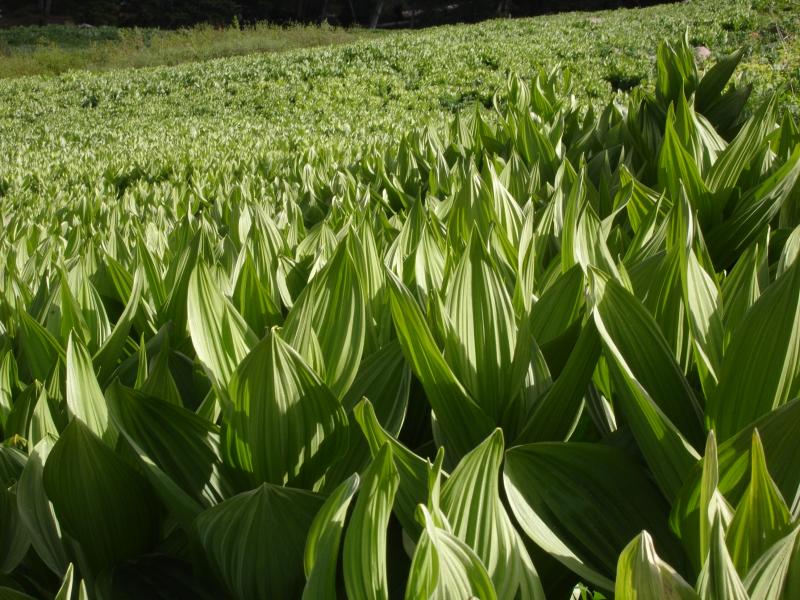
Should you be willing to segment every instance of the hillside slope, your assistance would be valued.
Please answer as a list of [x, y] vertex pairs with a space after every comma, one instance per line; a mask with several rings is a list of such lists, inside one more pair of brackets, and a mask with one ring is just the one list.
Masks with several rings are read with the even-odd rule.
[[194, 168], [246, 152], [251, 156], [273, 154], [276, 150], [332, 144], [352, 148], [475, 104], [490, 105], [492, 95], [512, 71], [526, 79], [540, 70], [562, 65], [571, 71], [576, 95], [605, 101], [614, 91], [614, 86], [650, 85], [654, 74], [656, 40], [678, 38], [688, 29], [691, 43], [711, 48], [711, 59], [744, 46], [746, 54], [740, 73], [754, 84], [757, 93], [787, 85], [786, 102], [797, 105], [800, 71], [797, 34], [799, 16], [778, 2], [756, 9], [744, 0], [691, 0], [685, 3], [642, 9], [595, 13], [574, 13], [519, 20], [497, 20], [469, 26], [454, 26], [398, 33], [349, 45], [296, 51], [273, 55], [254, 55], [167, 67], [102, 73], [74, 72], [56, 77], [34, 77], [0, 82], [0, 175], [6, 190], [36, 189], [32, 181], [50, 185], [58, 181], [61, 194], [80, 181], [92, 188], [104, 173], [117, 173], [119, 178], [156, 177], [191, 158]]

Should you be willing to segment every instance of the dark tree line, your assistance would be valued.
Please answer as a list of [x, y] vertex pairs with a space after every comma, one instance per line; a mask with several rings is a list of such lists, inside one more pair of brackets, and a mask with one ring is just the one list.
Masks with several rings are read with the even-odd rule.
[[236, 18], [240, 23], [268, 20], [275, 22], [326, 22], [341, 25], [416, 27], [442, 23], [475, 21], [498, 16], [525, 16], [565, 10], [586, 10], [655, 4], [660, 0], [0, 0], [0, 24], [64, 22], [134, 26], [179, 27], [205, 22], [218, 25], [229, 24]]

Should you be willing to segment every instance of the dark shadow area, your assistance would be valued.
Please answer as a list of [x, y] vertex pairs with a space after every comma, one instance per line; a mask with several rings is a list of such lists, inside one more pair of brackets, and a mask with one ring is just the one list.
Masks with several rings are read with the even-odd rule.
[[591, 11], [669, 3], [656, 0], [0, 0], [0, 27], [27, 25], [64, 24], [131, 26], [174, 28], [204, 23], [227, 25], [235, 20], [242, 24], [267, 20], [278, 23], [305, 22], [327, 22], [333, 25], [351, 26], [356, 25], [372, 28], [417, 28], [452, 23], [474, 22], [501, 17], [520, 17], [571, 11]]

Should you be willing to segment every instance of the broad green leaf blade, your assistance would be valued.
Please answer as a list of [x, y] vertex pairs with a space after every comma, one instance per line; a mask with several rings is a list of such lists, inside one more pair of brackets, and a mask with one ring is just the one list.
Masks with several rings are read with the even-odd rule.
[[746, 314], [743, 320], [735, 330], [720, 371], [719, 386], [708, 400], [707, 418], [721, 440], [726, 440], [749, 423], [785, 403], [797, 393], [800, 382], [800, 262], [798, 262], [766, 290]]
[[108, 410], [104, 396], [97, 380], [91, 358], [85, 347], [77, 337], [70, 336], [67, 349], [66, 372], [66, 394], [67, 406], [71, 414], [82, 422], [96, 435], [113, 448], [116, 442], [118, 433], [109, 419]]
[[167, 476], [186, 494], [194, 501], [196, 511], [218, 504], [235, 493], [235, 487], [231, 475], [223, 464], [220, 454], [220, 436], [218, 427], [188, 410], [138, 391], [127, 388], [115, 382], [106, 393], [110, 414], [116, 426], [143, 462], [145, 470], [157, 491], [164, 493], [157, 481], [153, 481], [153, 464]]
[[[708, 437], [703, 463], [703, 474], [701, 479], [699, 520], [698, 527], [691, 527], [699, 532], [699, 551], [696, 555], [690, 554], [695, 560], [695, 564], [699, 568], [702, 564], [710, 549], [713, 523], [718, 516], [726, 528], [733, 517], [733, 510], [718, 489], [719, 480], [718, 461], [718, 455], [715, 436], [712, 430]], [[684, 537], [684, 544], [686, 547], [686, 541], [691, 540], [694, 532], [690, 530]]]
[[20, 518], [27, 528], [33, 548], [45, 564], [57, 575], [62, 576], [67, 570], [69, 561], [63, 545], [61, 529], [52, 506], [45, 492], [43, 478], [44, 465], [54, 445], [54, 440], [46, 436], [33, 448], [17, 484], [17, 504]]
[[233, 409], [225, 417], [226, 450], [233, 464], [253, 474], [257, 481], [306, 488], [314, 488], [329, 467], [345, 450], [347, 418], [337, 399], [298, 354], [273, 330], [245, 357], [231, 378], [228, 390]]
[[324, 599], [336, 597], [336, 578], [340, 541], [349, 506], [360, 484], [360, 480], [358, 474], [353, 474], [336, 488], [325, 502], [313, 520], [307, 538], [304, 555], [304, 567], [307, 579], [303, 594], [303, 600]]
[[445, 309], [451, 325], [447, 332], [444, 357], [456, 376], [484, 412], [497, 423], [516, 393], [514, 388], [513, 361], [517, 339], [517, 329], [514, 312], [510, 296], [486, 253], [479, 235], [474, 231], [467, 249], [458, 262], [445, 295]]
[[462, 459], [443, 487], [441, 493], [441, 509], [450, 523], [452, 533], [470, 547], [478, 556], [487, 570], [500, 598], [545, 598], [539, 577], [521, 538], [508, 515], [499, 495], [499, 476], [504, 454], [503, 432], [498, 428], [490, 437]]
[[365, 396], [374, 407], [379, 420], [391, 435], [399, 433], [405, 418], [409, 397], [412, 375], [397, 339], [393, 340], [371, 355], [363, 358], [358, 374], [341, 404], [348, 410], [352, 410]]
[[710, 194], [698, 170], [697, 164], [681, 143], [675, 129], [673, 112], [671, 107], [666, 122], [666, 130], [658, 161], [658, 180], [660, 188], [666, 191], [668, 198], [674, 202], [679, 201], [684, 189], [693, 210], [697, 212], [700, 223], [704, 227], [711, 226], [718, 221], [720, 209], [713, 204]]
[[[684, 542], [695, 565], [700, 566], [708, 550], [708, 544], [701, 539], [710, 539], [710, 529], [715, 513], [721, 513], [724, 525], [730, 518], [725, 515], [732, 512], [725, 499], [737, 504], [743, 496], [747, 487], [753, 431], [758, 429], [772, 478], [784, 498], [794, 498], [800, 488], [800, 463], [795, 459], [798, 449], [797, 437], [795, 433], [800, 425], [800, 400], [794, 400], [749, 425], [720, 446], [717, 453], [714, 438], [710, 435], [704, 459], [694, 467], [673, 507], [671, 518], [671, 526]], [[701, 515], [709, 516], [701, 522]]]
[[355, 600], [369, 599], [388, 599], [387, 560], [387, 528], [395, 495], [399, 482], [399, 474], [393, 463], [392, 450], [390, 444], [384, 444], [362, 477], [362, 483], [345, 536], [344, 547], [344, 579], [348, 598]]
[[94, 573], [122, 561], [150, 550], [156, 538], [158, 506], [144, 477], [110, 449], [80, 420], [73, 418], [52, 449], [45, 465], [43, 475], [46, 494], [52, 503], [63, 532], [78, 541]]
[[699, 416], [702, 412], [694, 392], [678, 366], [656, 323], [641, 303], [619, 283], [594, 270], [592, 280], [595, 303], [594, 317], [609, 358], [616, 361], [627, 377], [638, 381], [654, 402], [681, 435], [691, 442], [701, 441], [702, 431]]
[[647, 600], [651, 599], [672, 600], [698, 600], [698, 595], [690, 585], [668, 564], [657, 555], [651, 536], [644, 530], [625, 547], [618, 559], [615, 586], [615, 599], [620, 600]]
[[187, 324], [196, 353], [216, 390], [220, 391], [225, 390], [233, 373], [238, 365], [257, 343], [256, 337], [228, 299], [221, 292], [216, 281], [207, 267], [200, 263], [192, 273], [189, 282], [187, 302]]
[[791, 197], [800, 173], [800, 146], [784, 164], [761, 182], [757, 187], [747, 192], [737, 203], [733, 214], [718, 226], [708, 232], [706, 239], [709, 251], [719, 269], [726, 268], [734, 262], [742, 252], [760, 236], [771, 222], [779, 213], [787, 199]]
[[791, 517], [787, 505], [769, 474], [762, 444], [757, 429], [753, 431], [753, 439], [751, 452], [750, 483], [738, 505], [727, 532], [726, 539], [734, 565], [741, 575], [745, 576], [756, 561], [765, 551], [787, 533], [791, 522]]
[[427, 490], [428, 463], [395, 439], [380, 425], [371, 402], [365, 398], [354, 409], [354, 415], [368, 444], [370, 453], [374, 459], [386, 443], [392, 447], [393, 461], [398, 472], [399, 482], [394, 504], [394, 511], [403, 527], [410, 534], [419, 532], [419, 525], [415, 519], [415, 507], [426, 500]]
[[581, 331], [576, 344], [558, 378], [540, 399], [536, 401], [526, 423], [522, 428], [515, 441], [521, 443], [547, 441], [563, 441], [572, 428], [601, 353], [600, 338], [593, 321], [588, 321]]
[[423, 598], [433, 600], [448, 600], [454, 598], [479, 598], [483, 600], [493, 600], [498, 597], [485, 567], [473, 550], [464, 542], [448, 531], [437, 526], [424, 504], [418, 507], [421, 522], [425, 523], [423, 533], [416, 547], [409, 574], [405, 598], [409, 600], [414, 600]]
[[700, 358], [702, 368], [709, 373], [709, 380], [702, 382], [707, 395], [711, 392], [718, 381], [718, 374], [722, 364], [724, 340], [724, 328], [722, 314], [721, 294], [711, 276], [704, 270], [695, 253], [684, 249], [682, 256], [682, 276], [683, 298], [692, 335], [695, 351]]
[[697, 590], [702, 600], [749, 600], [749, 597], [730, 557], [725, 542], [722, 520], [719, 516], [714, 521], [711, 538], [709, 553], [697, 583]]
[[796, 598], [800, 592], [800, 522], [790, 532], [766, 550], [750, 569], [744, 581], [745, 586], [752, 600], [773, 600], [777, 598]]
[[468, 452], [483, 440], [493, 429], [493, 422], [470, 397], [443, 358], [418, 306], [406, 288], [392, 273], [387, 271], [387, 278], [390, 285], [390, 300], [392, 314], [399, 341], [406, 357], [423, 386], [439, 425], [444, 435], [448, 451], [455, 461]]
[[670, 502], [674, 501], [700, 456], [673, 424], [643, 387], [631, 376], [630, 371], [621, 359], [609, 362], [608, 369], [617, 395], [615, 404], [624, 417], [661, 491]]
[[504, 485], [511, 509], [525, 533], [538, 545], [587, 581], [612, 591], [617, 556], [632, 538], [645, 528], [651, 533], [671, 563], [680, 568], [681, 554], [676, 542], [666, 527], [668, 507], [663, 498], [633, 458], [618, 449], [598, 444], [572, 443], [539, 443], [515, 447], [507, 451], [504, 472]]
[[18, 503], [17, 495], [4, 485], [0, 485], [0, 573], [8, 574], [13, 572], [23, 560], [30, 547], [31, 541], [29, 533], [20, 515], [17, 507]]
[[99, 380], [108, 383], [115, 366], [120, 359], [132, 325], [139, 307], [144, 283], [144, 277], [141, 271], [137, 270], [134, 280], [130, 297], [123, 312], [120, 316], [111, 333], [94, 356], [93, 362]]
[[301, 294], [285, 320], [283, 338], [303, 355], [303, 342], [298, 337], [309, 324], [316, 336], [325, 368], [325, 382], [338, 399], [343, 398], [356, 376], [364, 348], [366, 327], [365, 302], [358, 271], [352, 255], [353, 237], [349, 236], [340, 242], [335, 253], [321, 272], [316, 275]]
[[19, 337], [21, 356], [20, 367], [27, 371], [30, 378], [45, 381], [48, 377], [59, 360], [66, 361], [66, 356], [63, 348], [51, 333], [25, 311], [19, 311]]
[[301, 595], [304, 583], [303, 555], [306, 538], [314, 517], [323, 505], [323, 499], [312, 492], [264, 484], [255, 489], [242, 493], [204, 512], [196, 518], [195, 525], [198, 540], [213, 571], [226, 586], [233, 597], [256, 600], [295, 599]]
[[708, 174], [707, 183], [710, 190], [717, 192], [734, 188], [741, 174], [745, 169], [749, 168], [762, 150], [766, 137], [775, 127], [774, 109], [777, 96], [773, 97], [761, 105], [757, 111], [742, 128], [735, 138], [720, 155]]
[[53, 600], [73, 600], [75, 597], [75, 590], [77, 586], [77, 600], [88, 600], [89, 596], [87, 592], [85, 581], [79, 579], [76, 581], [74, 570], [74, 564], [70, 563], [62, 582], [62, 584]]

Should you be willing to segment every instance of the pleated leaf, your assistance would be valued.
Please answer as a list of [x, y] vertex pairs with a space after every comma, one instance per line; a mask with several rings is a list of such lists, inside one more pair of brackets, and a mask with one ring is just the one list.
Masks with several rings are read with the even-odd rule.
[[353, 474], [336, 488], [327, 499], [313, 520], [307, 538], [304, 555], [304, 567], [307, 580], [303, 593], [303, 600], [336, 598], [336, 577], [341, 537], [349, 506], [359, 487], [360, 481], [358, 474]]
[[486, 568], [472, 549], [463, 541], [445, 529], [437, 526], [428, 510], [423, 504], [418, 507], [419, 520], [424, 524], [424, 530], [415, 550], [409, 574], [405, 596], [406, 600], [426, 599], [431, 600], [447, 600], [457, 598], [479, 598], [483, 600], [493, 600], [498, 597]]
[[726, 547], [722, 519], [718, 516], [713, 523], [709, 553], [698, 580], [697, 587], [701, 600], [750, 600], [747, 592], [737, 572]]
[[754, 430], [751, 453], [750, 482], [736, 510], [727, 532], [726, 538], [733, 562], [738, 572], [744, 577], [756, 561], [767, 549], [787, 533], [791, 522], [789, 510], [780, 492], [768, 472], [763, 446], [757, 430]]
[[354, 408], [354, 414], [368, 445], [371, 454], [373, 458], [377, 456], [384, 445], [389, 444], [392, 448], [393, 461], [398, 472], [399, 482], [394, 503], [394, 511], [405, 530], [411, 534], [419, 532], [419, 525], [415, 518], [415, 507], [427, 499], [427, 490], [428, 463], [391, 436], [380, 424], [372, 404], [365, 399]]
[[649, 530], [672, 564], [681, 557], [681, 553], [666, 526], [667, 504], [634, 459], [621, 450], [598, 444], [574, 443], [538, 443], [514, 447], [507, 452], [504, 473], [504, 485], [511, 509], [521, 527], [531, 540], [584, 579], [604, 589], [612, 590], [617, 557], [630, 540], [644, 529]]
[[517, 330], [511, 298], [483, 248], [480, 236], [474, 231], [469, 245], [456, 266], [447, 291], [445, 308], [451, 325], [447, 333], [444, 356], [456, 376], [484, 412], [497, 422], [516, 393], [513, 363], [516, 346]]
[[303, 556], [306, 539], [314, 517], [323, 505], [323, 498], [311, 492], [264, 483], [256, 489], [242, 493], [200, 514], [194, 522], [198, 541], [212, 570], [225, 585], [233, 597], [251, 600], [294, 599], [300, 597], [304, 585]]
[[46, 436], [33, 448], [17, 484], [17, 504], [20, 517], [28, 532], [33, 547], [39, 557], [56, 575], [61, 576], [66, 573], [69, 561], [63, 545], [61, 527], [56, 517], [54, 509], [45, 492], [43, 478], [44, 466], [56, 440]]
[[445, 439], [445, 443], [452, 459], [456, 460], [468, 452], [483, 440], [493, 429], [492, 421], [473, 400], [445, 361], [418, 306], [406, 288], [392, 273], [387, 271], [387, 279], [390, 285], [390, 302], [393, 319], [403, 351], [414, 372], [422, 384]]
[[470, 547], [478, 556], [489, 573], [499, 598], [545, 598], [539, 577], [521, 538], [511, 521], [499, 496], [499, 475], [504, 456], [504, 444], [502, 431], [497, 429], [490, 437], [462, 459], [441, 489], [441, 509], [451, 525], [451, 532]]
[[[127, 388], [115, 382], [106, 393], [111, 416], [118, 429], [142, 461], [144, 470], [154, 487], [163, 498], [172, 498], [164, 503], [171, 508], [191, 506], [191, 511], [180, 511], [182, 522], [187, 525], [204, 507], [216, 505], [235, 493], [235, 487], [220, 457], [220, 435], [217, 427], [191, 411], [138, 391]], [[175, 496], [172, 485], [163, 486], [164, 477], [168, 477], [183, 493]], [[186, 494], [192, 501], [182, 497]]]
[[726, 440], [752, 421], [785, 403], [797, 393], [800, 382], [800, 262], [798, 262], [766, 290], [746, 314], [739, 326], [735, 329], [721, 368], [718, 387], [708, 400], [707, 415], [721, 442]]
[[301, 293], [285, 321], [283, 335], [284, 339], [302, 354], [305, 343], [299, 338], [309, 325], [316, 337], [325, 367], [324, 379], [330, 389], [338, 399], [343, 398], [356, 376], [364, 348], [366, 329], [365, 300], [358, 271], [350, 250], [352, 237], [341, 240], [334, 255]]
[[363, 475], [361, 485], [351, 519], [346, 531], [344, 545], [344, 578], [347, 596], [351, 600], [375, 600], [388, 598], [387, 560], [387, 528], [395, 495], [399, 482], [399, 475], [393, 463], [391, 446], [385, 443]]
[[118, 433], [109, 418], [107, 405], [94, 371], [92, 360], [86, 348], [76, 336], [70, 336], [67, 348], [66, 373], [66, 399], [69, 412], [83, 423], [96, 435], [102, 438], [111, 448], [115, 444]]
[[773, 600], [777, 598], [791, 599], [800, 596], [800, 523], [797, 523], [789, 533], [777, 541], [760, 556], [750, 569], [743, 583], [748, 591], [751, 600]]
[[[608, 357], [616, 362], [626, 377], [639, 383], [651, 398], [656, 408], [666, 417], [663, 426], [672, 430], [673, 448], [677, 449], [677, 433], [691, 442], [701, 438], [700, 409], [696, 396], [681, 370], [655, 322], [643, 305], [618, 282], [594, 270], [592, 280], [595, 305], [594, 319], [603, 341]], [[673, 492], [674, 482], [664, 488]]]
[[625, 548], [619, 556], [617, 566], [615, 586], [615, 599], [620, 600], [647, 600], [651, 599], [670, 600], [698, 600], [698, 595], [690, 585], [667, 563], [660, 558], [656, 552], [652, 538], [646, 531], [642, 531]]
[[212, 383], [219, 392], [225, 390], [235, 369], [257, 342], [257, 338], [231, 303], [218, 288], [218, 284], [207, 267], [201, 263], [193, 271], [189, 280], [187, 300], [187, 324], [196, 353]]
[[158, 508], [150, 488], [143, 476], [110, 449], [81, 420], [73, 419], [63, 432], [48, 456], [43, 475], [45, 491], [54, 508], [63, 532], [78, 541], [95, 573], [122, 560], [136, 556], [150, 549], [155, 539], [158, 520]]
[[233, 408], [225, 417], [226, 450], [234, 465], [252, 473], [257, 481], [306, 488], [312, 488], [346, 448], [346, 415], [336, 398], [299, 355], [273, 330], [245, 357], [232, 377], [228, 389]]

